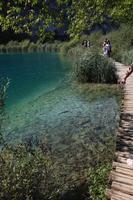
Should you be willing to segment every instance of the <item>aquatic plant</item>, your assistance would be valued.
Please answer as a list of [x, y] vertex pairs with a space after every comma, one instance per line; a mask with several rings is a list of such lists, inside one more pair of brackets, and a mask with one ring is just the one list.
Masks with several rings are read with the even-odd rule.
[[78, 59], [75, 64], [74, 71], [74, 75], [78, 81], [86, 83], [86, 82], [95, 83], [116, 83], [118, 78], [116, 71], [117, 71], [115, 65], [110, 59], [106, 58], [98, 53], [99, 52], [91, 51], [89, 52], [87, 52]]
[[107, 164], [102, 164], [101, 166], [97, 166], [93, 168], [90, 168], [89, 175], [89, 192], [90, 196], [89, 199], [92, 200], [106, 200], [106, 196], [105, 191], [107, 187], [108, 179], [108, 175], [112, 167], [110, 163], [105, 163]]

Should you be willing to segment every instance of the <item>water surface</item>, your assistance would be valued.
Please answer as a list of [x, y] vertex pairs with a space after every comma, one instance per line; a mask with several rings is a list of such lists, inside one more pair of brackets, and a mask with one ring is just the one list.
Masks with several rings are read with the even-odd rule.
[[[37, 144], [38, 138], [46, 139], [48, 143], [52, 145], [54, 152], [58, 153], [58, 157], [64, 158], [68, 156], [71, 147], [81, 151], [80, 157], [83, 157], [84, 149], [87, 149], [87, 152], [92, 151], [92, 146], [96, 146], [100, 148], [107, 145], [105, 140], [109, 137], [113, 137], [118, 123], [118, 106], [115, 97], [109, 98], [100, 98], [91, 102], [86, 97], [90, 95], [89, 89], [85, 94], [83, 89], [80, 93], [76, 83], [71, 80], [71, 76], [69, 74], [71, 65], [67, 58], [61, 58], [58, 54], [42, 53], [34, 53], [32, 54], [8, 54], [0, 55], [0, 72], [2, 76], [8, 76], [11, 82], [8, 92], [8, 97], [7, 102], [8, 106], [7, 113], [8, 117], [3, 126], [5, 138], [8, 142], [14, 143], [20, 141], [30, 141], [30, 143]], [[98, 156], [97, 151], [93, 148], [96, 156]], [[89, 157], [93, 160], [93, 155]], [[85, 86], [82, 84], [81, 88]], [[100, 149], [98, 149], [99, 153]]]
[[54, 53], [53, 54], [49, 53], [28, 53], [24, 54], [1, 54], [0, 57], [0, 76], [3, 77], [8, 77], [10, 80], [10, 87], [8, 91], [8, 94], [7, 105], [10, 106], [14, 105], [25, 99], [30, 98], [30, 99], [37, 96], [38, 94], [45, 93], [51, 90], [56, 87], [59, 83], [65, 76], [66, 71], [69, 65], [67, 59], [63, 58], [63, 60], [61, 60], [61, 58], [58, 54]]

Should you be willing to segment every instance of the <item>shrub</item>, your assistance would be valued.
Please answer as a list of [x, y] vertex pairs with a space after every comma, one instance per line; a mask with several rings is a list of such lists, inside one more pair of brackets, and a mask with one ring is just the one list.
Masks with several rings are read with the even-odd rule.
[[121, 51], [120, 54], [121, 56], [120, 61], [125, 64], [129, 64], [133, 62], [133, 50], [128, 50], [130, 51], [127, 50], [125, 51]]
[[58, 179], [56, 175], [55, 176], [55, 171], [53, 163], [49, 155], [47, 155], [40, 149], [36, 150], [33, 150], [29, 152], [27, 151], [26, 146], [20, 145], [19, 145], [15, 147], [10, 147], [4, 148], [4, 149], [0, 154], [0, 178], [1, 182], [0, 187], [0, 199], [2, 200], [6, 200], [10, 199], [14, 200], [21, 199], [19, 200], [28, 199], [32, 200], [35, 199], [44, 199], [44, 200], [52, 198], [56, 200], [59, 192], [58, 193], [59, 189]]
[[98, 53], [96, 52], [87, 52], [77, 61], [76, 61], [74, 69], [74, 75], [78, 81], [82, 82], [99, 83], [116, 83], [118, 78], [116, 73], [116, 69], [115, 65], [110, 59], [106, 58]]

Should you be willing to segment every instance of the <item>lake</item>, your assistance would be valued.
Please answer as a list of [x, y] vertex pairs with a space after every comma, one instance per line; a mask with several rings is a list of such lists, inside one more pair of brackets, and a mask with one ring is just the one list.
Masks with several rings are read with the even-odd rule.
[[0, 57], [0, 77], [8, 77], [10, 80], [10, 87], [8, 91], [7, 98], [7, 106], [12, 106], [18, 103], [19, 103], [25, 99], [29, 98], [31, 99], [39, 94], [44, 93], [46, 93], [55, 88], [56, 88], [60, 81], [64, 79], [69, 64], [67, 59], [64, 58], [62, 61], [60, 57], [58, 54], [42, 53], [29, 53], [25, 54], [1, 54]]
[[[94, 157], [96, 162], [106, 150], [108, 155], [113, 155], [107, 151], [112, 150], [112, 143], [118, 123], [119, 115], [117, 102], [114, 96], [101, 98], [91, 101], [89, 99], [90, 92], [87, 85], [81, 84], [80, 91], [78, 88], [80, 84], [75, 82], [71, 72], [72, 64], [67, 58], [63, 57], [56, 53], [29, 53], [27, 54], [0, 54], [0, 72], [1, 76], [8, 77], [10, 80], [10, 85], [8, 89], [6, 108], [6, 115], [7, 117], [3, 124], [3, 131], [5, 140], [11, 143], [26, 142], [30, 143], [31, 146], [38, 145], [40, 141], [44, 141], [52, 146], [53, 151], [56, 155], [56, 156], [62, 160], [69, 156], [72, 160], [75, 159], [76, 153], [78, 153], [81, 162], [88, 158], [89, 163], [93, 162]], [[81, 90], [86, 86], [86, 89]], [[88, 166], [87, 162], [84, 163]]]

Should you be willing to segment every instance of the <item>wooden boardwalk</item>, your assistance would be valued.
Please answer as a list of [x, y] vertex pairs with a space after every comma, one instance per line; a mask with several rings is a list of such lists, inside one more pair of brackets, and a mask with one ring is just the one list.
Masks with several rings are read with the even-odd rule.
[[[107, 192], [107, 199], [114, 200], [133, 200], [133, 167], [130, 165], [133, 159], [133, 74], [131, 74], [131, 75], [127, 80], [127, 82], [124, 87], [124, 98], [122, 110], [121, 115], [121, 119], [119, 128], [117, 132], [116, 152], [115, 153], [112, 171], [111, 170], [110, 177], [111, 187]], [[128, 70], [128, 67], [116, 62], [116, 64], [118, 71], [118, 75], [123, 79], [127, 70]]]

